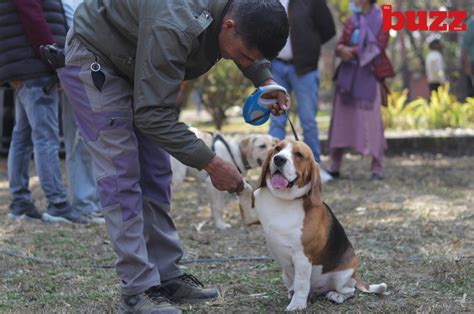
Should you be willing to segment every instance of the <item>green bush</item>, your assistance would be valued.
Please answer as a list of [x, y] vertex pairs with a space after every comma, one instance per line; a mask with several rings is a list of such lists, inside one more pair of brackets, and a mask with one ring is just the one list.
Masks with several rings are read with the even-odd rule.
[[437, 92], [432, 93], [430, 101], [419, 98], [406, 104], [408, 92], [405, 90], [400, 93], [392, 93], [389, 97], [388, 107], [382, 107], [382, 113], [386, 129], [402, 130], [413, 129], [432, 129], [455, 128], [467, 128], [474, 127], [474, 98], [468, 98], [465, 103], [461, 103], [453, 96], [449, 92], [449, 86], [441, 86]]
[[195, 87], [200, 88], [204, 94], [202, 96], [205, 109], [210, 113], [217, 129], [220, 130], [226, 119], [225, 110], [235, 105], [242, 107], [247, 96], [250, 95], [254, 88], [251, 82], [244, 77], [234, 62], [227, 60], [222, 60], [205, 75], [199, 78], [196, 83]]

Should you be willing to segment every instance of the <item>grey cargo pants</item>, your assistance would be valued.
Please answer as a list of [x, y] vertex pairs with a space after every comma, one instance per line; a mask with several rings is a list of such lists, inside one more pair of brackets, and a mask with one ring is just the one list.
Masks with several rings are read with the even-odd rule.
[[[106, 66], [77, 39], [72, 28], [67, 35], [66, 58], [66, 66], [58, 71], [62, 85], [73, 107], [77, 123], [91, 153], [99, 192], [108, 231], [117, 255], [116, 268], [121, 280], [121, 291], [123, 295], [132, 295], [140, 293], [163, 281], [180, 276], [182, 272], [177, 265], [183, 254], [180, 241], [175, 226], [169, 213], [170, 207], [170, 185], [172, 176], [169, 155], [159, 146], [144, 136], [133, 125], [133, 87], [124, 79], [116, 74], [112, 68]], [[101, 70], [105, 75], [105, 81], [100, 91], [93, 83], [90, 66], [96, 59], [101, 66]]]

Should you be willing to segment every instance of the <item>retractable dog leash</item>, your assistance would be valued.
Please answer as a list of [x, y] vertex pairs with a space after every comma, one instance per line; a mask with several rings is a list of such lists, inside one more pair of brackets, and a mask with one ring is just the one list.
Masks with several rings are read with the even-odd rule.
[[[258, 88], [248, 97], [244, 105], [243, 110], [243, 114], [245, 122], [249, 124], [257, 126], [265, 123], [269, 118], [271, 113], [268, 107], [273, 104], [277, 102], [276, 98], [263, 98], [262, 96], [268, 93], [275, 91], [282, 91], [287, 93], [287, 90], [283, 87], [279, 85], [267, 85]], [[291, 120], [288, 112], [285, 112], [288, 116], [288, 120], [294, 136], [297, 141], [299, 140], [297, 133]]]

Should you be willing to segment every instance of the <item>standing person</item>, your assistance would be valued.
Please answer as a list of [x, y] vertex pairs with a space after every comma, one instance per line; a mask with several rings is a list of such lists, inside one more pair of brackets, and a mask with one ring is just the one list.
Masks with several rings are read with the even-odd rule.
[[427, 78], [429, 86], [430, 94], [434, 91], [437, 92], [438, 88], [446, 82], [445, 67], [442, 54], [443, 46], [440, 35], [431, 35], [427, 40], [429, 47], [430, 51], [427, 56], [425, 60], [425, 65]]
[[[106, 222], [101, 212], [100, 201], [92, 165], [92, 158], [86, 147], [84, 140], [80, 134], [76, 124], [72, 107], [63, 91], [60, 92], [61, 97], [62, 111], [63, 132], [66, 154], [66, 159], [68, 186], [68, 196], [71, 206], [74, 210], [88, 218], [88, 222], [98, 223], [102, 224]], [[83, 0], [62, 0], [63, 7], [68, 29], [72, 27], [74, 13], [78, 6]]]
[[[318, 100], [320, 80], [320, 73], [318, 69], [318, 63], [322, 44], [328, 41], [336, 34], [334, 21], [325, 0], [280, 0], [288, 13], [290, 28], [290, 34], [284, 47], [277, 57], [272, 62], [272, 73], [276, 82], [286, 88], [289, 93], [295, 92], [298, 115], [303, 129], [304, 142], [310, 147], [317, 162], [321, 164], [318, 128], [316, 120], [318, 109]], [[272, 116], [269, 130], [269, 134], [282, 140], [286, 135], [287, 114], [279, 116]], [[324, 183], [333, 178], [321, 167], [321, 178]]]
[[371, 178], [381, 180], [384, 176], [384, 169], [383, 165], [384, 151], [387, 147], [381, 113], [381, 106], [383, 102], [384, 79], [394, 75], [393, 68], [385, 52], [389, 39], [389, 32], [382, 32], [382, 13], [375, 0], [356, 0], [350, 3], [353, 14], [345, 23], [343, 32], [336, 49], [336, 55], [343, 59], [336, 76], [336, 90], [331, 121], [329, 139], [330, 159], [329, 172], [335, 177], [339, 177], [343, 154], [345, 148], [353, 148], [362, 154], [372, 156], [371, 170], [372, 174]]
[[[66, 192], [62, 184], [59, 154], [58, 101], [57, 78], [52, 69], [40, 59], [39, 45], [65, 41], [66, 27], [60, 1], [50, 0], [16, 0], [0, 2], [1, 20], [6, 22], [2, 27], [2, 35], [0, 39], [0, 47], [2, 47], [0, 67], [0, 83], [10, 81], [16, 90], [15, 102], [16, 110], [15, 122], [8, 157], [8, 173], [11, 202], [9, 209], [9, 216], [16, 219], [24, 216], [58, 222], [85, 222], [84, 217], [74, 212], [67, 200]], [[48, 202], [46, 213], [42, 214], [36, 208], [29, 187], [29, 164], [33, 152], [36, 171], [43, 191]]]
[[474, 81], [473, 77], [474, 69], [474, 15], [467, 21], [467, 30], [464, 34], [462, 40], [462, 51], [463, 67], [468, 80], [467, 97], [474, 97]]
[[[288, 23], [285, 11], [278, 0], [179, 0], [171, 1], [139, 0], [133, 1], [115, 0], [111, 1], [86, 1], [76, 9], [73, 27], [68, 34], [66, 42], [66, 67], [58, 70], [62, 85], [74, 109], [78, 125], [91, 153], [107, 227], [117, 256], [116, 269], [120, 278], [121, 291], [120, 312], [133, 313], [155, 312], [180, 313], [169, 302], [195, 303], [215, 299], [218, 295], [217, 289], [206, 289], [195, 277], [183, 273], [178, 265], [183, 252], [175, 226], [169, 212], [171, 173], [169, 153], [188, 166], [206, 170], [216, 189], [237, 192], [243, 190], [243, 179], [233, 165], [219, 158], [180, 121], [175, 107], [180, 84], [184, 80], [192, 79], [208, 71], [221, 57], [234, 60], [246, 76], [258, 86], [274, 83], [265, 58], [274, 58], [283, 46], [288, 35]], [[284, 92], [276, 92], [273, 96], [279, 100], [270, 109], [273, 115], [289, 108], [289, 98]]]

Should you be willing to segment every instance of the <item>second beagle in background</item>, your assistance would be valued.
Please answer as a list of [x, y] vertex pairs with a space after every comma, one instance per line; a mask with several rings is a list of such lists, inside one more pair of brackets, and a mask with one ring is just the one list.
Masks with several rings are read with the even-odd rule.
[[356, 288], [364, 292], [384, 294], [387, 288], [385, 283], [368, 285], [355, 277], [355, 271], [359, 265], [359, 260], [343, 228], [330, 209], [321, 199], [322, 188], [319, 168], [309, 147], [302, 142], [286, 140], [280, 142], [269, 153], [263, 165], [258, 189], [254, 193], [248, 183], [239, 198], [244, 220], [249, 224], [256, 221], [248, 221], [254, 215], [252, 207], [256, 212], [256, 217], [263, 227], [268, 248], [283, 270], [283, 280], [288, 290], [291, 301], [286, 310], [292, 311], [306, 309], [309, 294], [325, 294], [326, 298], [337, 303], [341, 303], [353, 296]]

